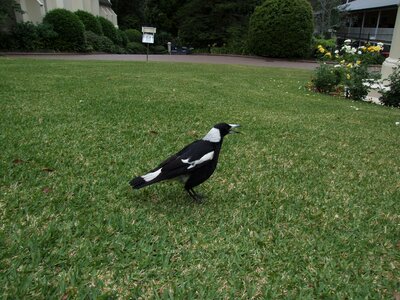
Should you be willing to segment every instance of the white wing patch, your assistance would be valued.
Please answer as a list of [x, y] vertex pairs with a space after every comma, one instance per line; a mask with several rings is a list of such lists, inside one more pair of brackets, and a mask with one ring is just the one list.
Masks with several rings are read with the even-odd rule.
[[193, 168], [197, 165], [201, 164], [205, 162], [213, 159], [214, 155], [214, 151], [212, 151], [202, 156], [200, 159], [192, 161], [189, 161], [189, 159], [182, 159], [181, 161], [186, 164], [190, 164], [189, 165], [187, 169], [189, 169]]
[[149, 173], [145, 175], [141, 176], [146, 182], [152, 181], [154, 179], [158, 176], [160, 175], [162, 168], [161, 168], [156, 171]]

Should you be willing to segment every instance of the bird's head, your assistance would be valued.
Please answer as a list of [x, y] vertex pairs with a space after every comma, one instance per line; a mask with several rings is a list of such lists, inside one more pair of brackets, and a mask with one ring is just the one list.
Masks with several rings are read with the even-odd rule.
[[204, 140], [217, 143], [222, 141], [223, 137], [227, 135], [228, 134], [237, 133], [241, 133], [233, 129], [237, 128], [241, 126], [239, 124], [235, 124], [219, 123], [214, 126], [207, 134], [203, 139]]

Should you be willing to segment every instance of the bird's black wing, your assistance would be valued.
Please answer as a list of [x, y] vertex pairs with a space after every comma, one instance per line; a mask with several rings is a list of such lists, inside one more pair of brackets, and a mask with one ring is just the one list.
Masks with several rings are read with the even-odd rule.
[[184, 175], [186, 170], [195, 171], [200, 165], [201, 167], [202, 163], [196, 165], [192, 165], [192, 167], [188, 170], [189, 164], [182, 161], [188, 160], [192, 162], [198, 160], [208, 153], [215, 151], [213, 144], [207, 141], [201, 140], [197, 140], [192, 143], [188, 145], [181, 150], [177, 153], [171, 156], [160, 164], [156, 169], [163, 168], [163, 172], [182, 169]]
[[215, 154], [215, 148], [211, 142], [201, 140], [197, 140], [185, 147], [177, 153], [169, 157], [155, 168], [146, 174], [132, 179], [130, 182], [133, 188], [138, 189], [163, 180], [170, 179], [183, 175], [188, 175], [206, 164], [211, 162]]

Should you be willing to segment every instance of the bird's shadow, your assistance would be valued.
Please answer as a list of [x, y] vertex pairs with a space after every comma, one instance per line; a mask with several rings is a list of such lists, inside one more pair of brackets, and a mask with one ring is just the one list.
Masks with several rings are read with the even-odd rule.
[[179, 212], [188, 213], [204, 208], [207, 204], [207, 198], [200, 202], [192, 199], [179, 183], [170, 184], [166, 183], [167, 184], [160, 184], [156, 186], [152, 186], [139, 190], [132, 190], [129, 186], [128, 200], [146, 207], [150, 209], [164, 213], [173, 213], [175, 214]]

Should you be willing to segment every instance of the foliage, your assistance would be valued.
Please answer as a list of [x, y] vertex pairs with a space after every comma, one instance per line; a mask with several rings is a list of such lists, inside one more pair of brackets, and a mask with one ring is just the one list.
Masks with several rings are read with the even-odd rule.
[[337, 90], [340, 83], [342, 82], [343, 74], [342, 70], [339, 68], [333, 68], [332, 66], [325, 64], [321, 64], [315, 71], [312, 79], [312, 83], [314, 87], [318, 92], [325, 93], [330, 93]]
[[139, 30], [133, 29], [128, 29], [124, 31], [127, 36], [129, 42], [132, 42], [141, 43], [142, 39], [142, 34]]
[[336, 61], [342, 64], [363, 64], [367, 65], [374, 64], [382, 64], [385, 58], [382, 54], [383, 48], [383, 43], [378, 43], [375, 45], [368, 44], [358, 47], [352, 46], [352, 41], [349, 39], [343, 42], [345, 43], [338, 49], [336, 49], [329, 44], [319, 43], [315, 45], [316, 56], [324, 60]]
[[129, 42], [127, 45], [127, 52], [131, 54], [145, 54], [147, 51], [146, 47], [141, 43], [135, 42]]
[[326, 38], [330, 39], [332, 36], [331, 30], [337, 29], [340, 25], [341, 18], [340, 17], [340, 13], [337, 7], [343, 2], [340, 0], [310, 0], [313, 7], [313, 11], [316, 12], [314, 15], [315, 30], [321, 35]]
[[[336, 39], [326, 39], [313, 37], [312, 42], [312, 53], [314, 57], [321, 59], [325, 59], [324, 54], [324, 53], [328, 52], [330, 53], [334, 53], [336, 46]], [[321, 54], [320, 48], [321, 50], [321, 46], [324, 50]]]
[[86, 31], [90, 31], [98, 35], [102, 35], [103, 34], [102, 27], [98, 18], [90, 13], [85, 11], [79, 10], [74, 13], [77, 15], [84, 25]]
[[53, 26], [47, 23], [43, 23], [36, 25], [36, 27], [37, 33], [39, 37], [39, 48], [42, 49], [52, 49], [54, 39], [56, 39], [58, 35], [53, 29]]
[[165, 46], [161, 45], [155, 45], [151, 47], [151, 52], [155, 54], [164, 54], [168, 53], [168, 52]]
[[251, 17], [249, 27], [249, 48], [251, 52], [257, 55], [272, 57], [305, 57], [309, 55], [313, 30], [313, 19], [311, 5], [307, 0], [266, 0], [263, 4], [257, 7]]
[[53, 41], [54, 49], [62, 51], [80, 51], [85, 49], [85, 43], [84, 26], [81, 20], [75, 14], [68, 10], [64, 9], [55, 9], [48, 12], [44, 18], [43, 23], [50, 24], [53, 28], [53, 30], [57, 33], [57, 37]]
[[22, 12], [21, 9], [20, 5], [17, 1], [13, 0], [1, 0], [0, 3], [0, 33], [8, 32], [12, 26], [14, 26], [16, 22], [15, 17], [15, 12]]
[[172, 42], [173, 40], [173, 39], [172, 35], [167, 32], [163, 31], [158, 32], [160, 33], [155, 34], [155, 41], [154, 41], [156, 45], [160, 45], [166, 47], [168, 42]]
[[[367, 71], [371, 60], [371, 56], [379, 56], [382, 49], [382, 45], [380, 45], [356, 48], [351, 46], [351, 40], [346, 40], [344, 45], [339, 50], [335, 50], [334, 55], [331, 49], [330, 51], [320, 44], [317, 47], [317, 52], [319, 53], [321, 60], [337, 61], [335, 65], [323, 65], [322, 69], [320, 68], [315, 71], [313, 78], [311, 82], [316, 91], [328, 93], [337, 90], [344, 89], [345, 96], [354, 100], [363, 100], [367, 95], [370, 89], [369, 82], [374, 79], [377, 79], [378, 75]], [[333, 74], [340, 74], [335, 81]]]
[[383, 89], [380, 91], [382, 95], [380, 99], [384, 105], [396, 107], [400, 107], [400, 67], [397, 67], [394, 71], [389, 77], [389, 82], [390, 80], [389, 86], [388, 84], [389, 89]]
[[20, 50], [25, 50], [29, 51], [36, 50], [39, 48], [39, 37], [37, 32], [36, 27], [32, 22], [20, 22], [15, 25], [12, 32], [15, 43], [16, 48]]
[[[0, 118], [1, 122], [0, 189], [0, 285], [2, 299], [304, 299], [393, 299], [393, 291], [399, 290], [399, 232], [400, 210], [398, 129], [393, 121], [399, 121], [400, 111], [358, 102], [356, 112], [349, 103], [320, 94], [312, 94], [301, 88], [310, 76], [310, 71], [246, 66], [144, 62], [38, 60], [0, 57]], [[198, 205], [191, 201], [178, 182], [166, 182], [133, 192], [127, 183], [131, 177], [143, 174], [193, 140], [202, 138], [212, 125], [222, 121], [241, 123], [243, 135], [226, 136], [216, 173], [197, 190], [207, 196], [205, 203]]]
[[101, 25], [104, 36], [108, 37], [112, 42], [116, 44], [120, 44], [120, 38], [118, 35], [117, 30], [112, 22], [103, 17], [99, 16], [97, 17]]
[[232, 43], [232, 40], [239, 40], [246, 36], [249, 18], [255, 7], [259, 2], [258, 0], [244, 1], [239, 0], [231, 1], [216, 1], [193, 0], [187, 2], [178, 12], [180, 21], [179, 30], [179, 36], [184, 44], [195, 47], [205, 48], [214, 44], [221, 46], [224, 44]]
[[118, 44], [122, 47], [126, 47], [128, 42], [128, 38], [125, 32], [119, 29], [117, 29], [117, 33], [119, 37], [118, 40], [121, 42]]
[[12, 28], [10, 33], [3, 33], [3, 37], [4, 39], [1, 43], [4, 48], [10, 50], [35, 51], [41, 49], [50, 49], [52, 45], [53, 40], [57, 37], [57, 33], [53, 30], [51, 25], [47, 24], [40, 24], [36, 25], [31, 22], [21, 22], [15, 24]]
[[373, 80], [372, 79], [373, 74], [369, 73], [366, 65], [359, 65], [361, 66], [356, 66], [349, 68], [346, 74], [344, 83], [346, 87], [346, 97], [355, 100], [363, 100], [367, 96], [370, 89], [370, 86], [367, 84], [369, 80]]

